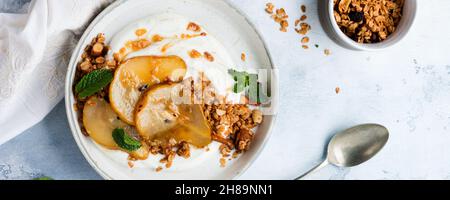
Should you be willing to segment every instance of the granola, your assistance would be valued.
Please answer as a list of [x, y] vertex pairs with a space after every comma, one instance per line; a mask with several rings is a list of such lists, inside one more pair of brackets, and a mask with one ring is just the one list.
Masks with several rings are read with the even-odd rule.
[[404, 2], [404, 0], [334, 0], [334, 16], [337, 23], [341, 30], [349, 37], [359, 43], [375, 43], [384, 41], [390, 35], [395, 31], [401, 19]]
[[275, 7], [272, 3], [268, 3], [267, 2], [265, 11], [269, 14], [271, 15], [271, 17], [275, 22], [280, 24], [280, 31], [285, 32], [287, 32], [287, 27], [289, 27], [289, 24], [287, 20], [289, 16], [287, 14], [284, 8], [280, 8], [275, 10], [275, 14], [273, 10]]

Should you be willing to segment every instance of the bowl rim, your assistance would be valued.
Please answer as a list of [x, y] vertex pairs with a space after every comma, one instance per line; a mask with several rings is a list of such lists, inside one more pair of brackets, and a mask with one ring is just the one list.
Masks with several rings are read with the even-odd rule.
[[410, 0], [404, 1], [410, 3], [413, 5], [408, 12], [411, 12], [411, 21], [401, 28], [403, 29], [397, 30], [392, 34], [385, 40], [381, 42], [369, 44], [367, 43], [359, 43], [353, 40], [342, 32], [337, 23], [334, 17], [334, 0], [328, 0], [327, 9], [326, 8], [327, 14], [331, 27], [335, 33], [336, 39], [345, 44], [346, 47], [356, 50], [365, 51], [377, 51], [384, 50], [391, 47], [400, 42], [404, 39], [411, 29], [415, 23], [418, 9], [418, 0]]
[[[111, 181], [113, 178], [100, 168], [89, 154], [81, 141], [81, 136], [84, 136], [76, 125], [79, 125], [79, 121], [75, 116], [77, 115], [73, 109], [73, 103], [71, 99], [73, 98], [72, 88], [73, 76], [73, 69], [77, 64], [79, 52], [83, 49], [83, 44], [88, 40], [88, 36], [94, 27], [109, 13], [127, 1], [128, 0], [117, 0], [106, 7], [91, 21], [80, 38], [77, 45], [72, 54], [68, 66], [65, 82], [65, 102], [66, 114], [70, 129], [79, 149], [92, 168], [103, 178]], [[237, 179], [251, 166], [260, 155], [266, 146], [273, 133], [273, 127], [275, 126], [278, 114], [279, 100], [279, 73], [273, 62], [273, 57], [269, 49], [266, 41], [259, 30], [256, 27], [254, 23], [252, 23], [247, 14], [227, 1], [223, 1], [232, 9], [236, 11], [239, 15], [243, 16], [244, 20], [249, 24], [259, 38], [267, 55], [268, 59], [273, 75], [271, 81], [274, 87], [272, 91], [272, 101], [274, 114], [271, 115], [272, 119], [268, 127], [266, 135], [262, 141], [260, 147], [252, 154], [248, 160], [239, 171], [229, 178], [232, 179]]]

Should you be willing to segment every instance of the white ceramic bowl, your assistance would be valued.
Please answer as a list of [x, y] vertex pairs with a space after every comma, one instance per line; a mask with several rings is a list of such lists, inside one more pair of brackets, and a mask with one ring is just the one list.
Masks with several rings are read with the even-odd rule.
[[414, 23], [418, 7], [418, 0], [405, 0], [405, 4], [403, 10], [403, 15], [401, 20], [398, 26], [396, 31], [392, 34], [385, 40], [381, 42], [377, 43], [369, 44], [364, 44], [358, 43], [353, 40], [344, 34], [340, 29], [334, 17], [334, 9], [333, 11], [334, 4], [333, 0], [319, 0], [319, 12], [320, 18], [325, 30], [328, 34], [335, 42], [344, 47], [350, 49], [354, 50], [369, 51], [376, 51], [385, 49], [394, 45], [401, 41], [407, 34]]
[[[125, 153], [107, 150], [93, 142], [90, 138], [83, 135], [80, 129], [77, 113], [74, 109], [75, 100], [72, 89], [76, 68], [85, 45], [100, 32], [105, 33], [108, 43], [111, 37], [127, 25], [139, 19], [155, 14], [170, 12], [176, 13], [187, 17], [202, 24], [208, 32], [219, 40], [229, 52], [236, 64], [240, 63], [241, 52], [246, 52], [249, 58], [244, 65], [249, 66], [263, 67], [269, 69], [273, 68], [271, 57], [260, 35], [244, 14], [225, 1], [199, 0], [136, 0], [130, 1], [118, 0], [103, 11], [89, 26], [75, 49], [69, 64], [66, 78], [65, 97], [66, 108], [69, 124], [75, 139], [80, 150], [93, 168], [105, 179], [217, 179], [234, 179], [245, 171], [261, 152], [269, 137], [276, 118], [275, 114], [265, 116], [264, 120], [257, 130], [251, 149], [232, 161], [228, 161], [225, 168], [220, 168], [218, 151], [216, 157], [207, 157], [201, 160], [200, 165], [189, 163], [189, 159], [176, 158], [173, 166], [158, 173], [152, 168], [147, 166], [153, 162], [159, 163], [157, 159], [151, 156], [150, 160], [137, 162], [131, 170], [127, 165], [127, 157]], [[272, 80], [273, 112], [276, 112], [278, 95], [278, 88], [277, 71], [274, 70]], [[188, 167], [180, 169], [181, 163], [185, 163]], [[120, 154], [119, 158], [110, 156]], [[215, 151], [211, 149], [208, 153]]]

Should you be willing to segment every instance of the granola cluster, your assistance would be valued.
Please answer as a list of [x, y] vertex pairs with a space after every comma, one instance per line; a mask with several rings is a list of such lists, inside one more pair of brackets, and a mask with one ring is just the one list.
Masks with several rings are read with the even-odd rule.
[[404, 0], [334, 0], [334, 17], [341, 30], [349, 37], [355, 41], [361, 43], [375, 43], [383, 41], [387, 39], [387, 37], [395, 31], [401, 19]]
[[[113, 69], [117, 66], [117, 62], [113, 60], [106, 60], [106, 56], [110, 48], [110, 47], [105, 44], [105, 36], [103, 33], [99, 33], [96, 37], [94, 37], [90, 43], [86, 46], [81, 56], [81, 61], [78, 63], [75, 78], [75, 83], [79, 82], [83, 76], [97, 69], [108, 68]], [[87, 99], [80, 99], [78, 98], [74, 106], [75, 109], [78, 113], [78, 120], [81, 127], [81, 130], [84, 135], [89, 136], [83, 125], [82, 120], [82, 112]], [[95, 95], [101, 98], [107, 98], [108, 94], [108, 90], [106, 88]]]
[[[165, 156], [160, 160], [160, 163], [165, 165], [166, 168], [170, 168], [172, 166], [173, 162], [174, 159], [177, 155], [186, 159], [190, 157], [190, 145], [186, 142], [184, 141], [178, 142], [174, 139], [170, 139], [169, 142], [165, 142], [158, 140], [151, 140], [145, 141], [145, 144], [149, 146], [149, 152], [154, 155], [161, 155]], [[164, 168], [160, 167], [159, 167], [155, 170], [158, 172], [162, 170]]]
[[289, 17], [286, 12], [284, 8], [280, 8], [275, 10], [275, 14], [274, 11], [275, 6], [271, 3], [268, 3], [267, 2], [265, 11], [269, 14], [271, 15], [271, 17], [275, 22], [280, 24], [280, 31], [285, 32], [287, 32], [287, 28], [289, 25], [288, 20], [287, 20]]
[[[252, 110], [247, 105], [241, 104], [215, 104], [211, 105], [203, 105], [204, 113], [207, 120], [212, 130], [212, 139], [223, 144], [219, 148], [222, 157], [219, 162], [223, 168], [226, 162], [226, 158], [230, 157], [235, 158], [241, 153], [245, 152], [249, 149], [254, 136], [252, 129], [262, 123], [263, 117], [261, 110]], [[235, 153], [231, 154], [232, 150]]]
[[[310, 48], [309, 44], [311, 41], [307, 35], [311, 30], [311, 25], [307, 21], [308, 18], [307, 13], [307, 9], [306, 5], [301, 5], [299, 10], [300, 12], [300, 17], [294, 21], [294, 29], [297, 34], [301, 35], [300, 43], [302, 48], [306, 50]], [[287, 28], [289, 27], [288, 16], [284, 8], [280, 8], [275, 10], [274, 4], [270, 3], [266, 3], [265, 12], [269, 14], [274, 21], [280, 24], [280, 31], [287, 32]], [[324, 49], [324, 53], [326, 56], [331, 55], [331, 51], [328, 49]], [[245, 62], [245, 55], [243, 54], [241, 58]], [[319, 48], [318, 44], [313, 45], [317, 48]]]
[[298, 34], [302, 35], [301, 43], [303, 49], [309, 49], [309, 46], [307, 45], [310, 41], [310, 38], [306, 36], [309, 31], [311, 30], [311, 26], [306, 22], [307, 18], [306, 12], [307, 10], [305, 5], [301, 5], [300, 10], [300, 11], [302, 14], [300, 18], [295, 21], [295, 30]]
[[86, 46], [83, 53], [81, 57], [82, 59], [78, 66], [79, 71], [85, 74], [86, 74], [93, 71], [97, 69], [100, 69], [106, 67], [113, 68], [116, 66], [116, 62], [113, 60], [106, 60], [106, 55], [109, 51], [110, 47], [105, 44], [105, 37], [103, 33], [99, 33], [96, 37], [92, 39], [91, 43]]

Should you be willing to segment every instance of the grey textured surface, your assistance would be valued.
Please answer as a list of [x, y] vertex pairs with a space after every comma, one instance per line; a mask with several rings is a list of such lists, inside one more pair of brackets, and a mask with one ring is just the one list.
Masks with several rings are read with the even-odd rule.
[[0, 0], [0, 12], [7, 13], [22, 13], [26, 12], [27, 9], [31, 0]]

